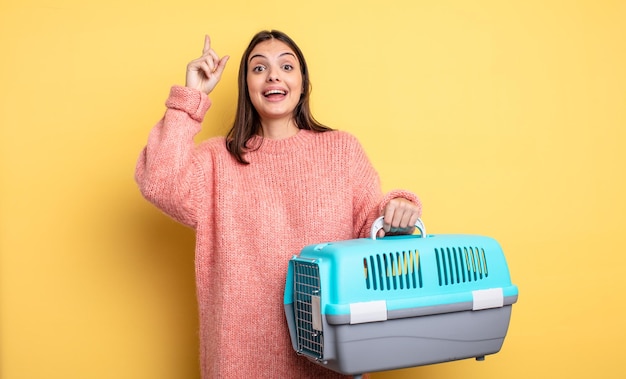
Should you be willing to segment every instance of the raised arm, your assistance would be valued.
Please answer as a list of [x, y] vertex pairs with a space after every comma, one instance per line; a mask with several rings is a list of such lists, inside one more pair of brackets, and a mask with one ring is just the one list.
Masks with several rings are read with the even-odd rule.
[[186, 87], [173, 86], [166, 102], [167, 109], [164, 116], [154, 127], [150, 133], [146, 147], [141, 152], [136, 167], [135, 178], [144, 197], [175, 219], [187, 225], [195, 227], [197, 206], [201, 201], [204, 176], [193, 138], [201, 129], [201, 124], [207, 111], [211, 104], [208, 95], [218, 83], [224, 70], [228, 57], [219, 58], [210, 45], [210, 38], [206, 35], [202, 56], [187, 64]]

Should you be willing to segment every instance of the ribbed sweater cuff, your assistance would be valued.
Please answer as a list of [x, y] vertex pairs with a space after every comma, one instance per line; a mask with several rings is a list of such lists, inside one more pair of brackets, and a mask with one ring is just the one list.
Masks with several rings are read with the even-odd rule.
[[187, 113], [191, 118], [201, 123], [205, 115], [211, 104], [210, 100], [206, 94], [200, 91], [191, 88], [180, 86], [173, 86], [170, 91], [169, 97], [166, 101], [166, 105], [168, 108], [180, 110]]

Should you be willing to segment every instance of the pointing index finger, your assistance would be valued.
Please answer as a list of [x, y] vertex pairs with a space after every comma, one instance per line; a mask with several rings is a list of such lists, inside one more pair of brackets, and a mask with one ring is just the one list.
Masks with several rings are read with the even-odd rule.
[[210, 38], [208, 34], [206, 36], [205, 34], [205, 39], [204, 43], [203, 54], [207, 54], [210, 50]]

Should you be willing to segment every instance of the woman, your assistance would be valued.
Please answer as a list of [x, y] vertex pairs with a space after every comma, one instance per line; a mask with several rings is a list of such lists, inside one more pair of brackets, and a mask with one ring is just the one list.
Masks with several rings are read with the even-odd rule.
[[381, 215], [385, 215], [385, 223], [378, 236], [393, 233], [411, 233], [421, 210], [420, 202], [414, 194], [404, 191], [393, 191], [385, 195], [381, 193], [379, 178], [357, 140], [346, 132], [334, 131], [318, 123], [311, 114], [309, 106], [310, 83], [308, 69], [302, 52], [288, 36], [278, 31], [263, 31], [254, 36], [243, 56], [240, 64], [238, 105], [234, 124], [227, 137], [215, 137], [196, 145], [193, 140], [211, 103], [208, 96], [219, 82], [229, 57], [219, 57], [206, 37], [202, 56], [188, 63], [185, 87], [173, 86], [166, 102], [167, 110], [150, 134], [147, 145], [140, 155], [136, 170], [136, 179], [144, 196], [173, 218], [196, 230], [196, 278], [200, 326], [202, 378], [333, 378], [341, 376], [310, 362], [293, 351], [284, 315], [282, 300], [287, 261], [305, 245], [327, 241], [366, 237], [374, 220]]

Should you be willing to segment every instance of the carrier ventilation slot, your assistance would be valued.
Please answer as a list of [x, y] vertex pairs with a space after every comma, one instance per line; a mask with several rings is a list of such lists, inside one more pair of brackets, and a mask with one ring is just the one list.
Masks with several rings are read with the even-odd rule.
[[419, 254], [417, 250], [409, 251], [372, 255], [363, 259], [363, 265], [366, 288], [374, 290], [396, 290], [422, 288], [422, 280], [421, 267], [419, 263]]
[[323, 339], [322, 332], [314, 329], [313, 318], [313, 297], [320, 297], [320, 289], [319, 268], [317, 264], [312, 262], [294, 262], [294, 296], [296, 332], [297, 336], [298, 351], [303, 354], [319, 359], [323, 357]]
[[484, 249], [476, 247], [446, 247], [444, 248], [436, 248], [435, 253], [438, 272], [438, 280], [440, 286], [457, 284], [481, 280], [488, 276], [488, 271], [486, 258]]

